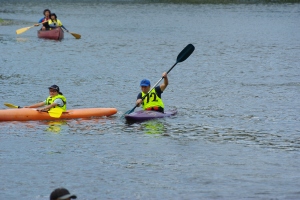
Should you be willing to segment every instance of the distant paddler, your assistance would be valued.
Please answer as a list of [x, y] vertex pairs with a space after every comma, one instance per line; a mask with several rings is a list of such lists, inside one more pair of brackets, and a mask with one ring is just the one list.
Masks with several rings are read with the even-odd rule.
[[23, 107], [26, 108], [38, 108], [37, 110], [41, 112], [43, 112], [48, 111], [52, 109], [57, 108], [61, 109], [61, 112], [66, 111], [66, 99], [60, 91], [59, 87], [57, 85], [53, 85], [48, 88], [50, 96], [44, 101], [28, 106]]
[[44, 26], [40, 29], [43, 30], [49, 30], [50, 28], [48, 24], [48, 21], [50, 18], [51, 11], [49, 9], [45, 9], [43, 13], [44, 13], [44, 17], [40, 19], [38, 23], [33, 25], [34, 26], [32, 26], [21, 28], [17, 30], [16, 29], [16, 34], [21, 34], [32, 28], [36, 26], [39, 26], [41, 24]]
[[39, 20], [37, 24], [33, 25], [35, 26], [39, 26], [42, 22], [43, 26], [41, 29], [42, 30], [49, 30], [50, 28], [49, 23], [48, 25], [48, 20], [50, 20], [51, 11], [48, 9], [46, 9], [43, 11], [44, 17]]
[[57, 15], [55, 13], [51, 13], [50, 18], [48, 21], [48, 25], [50, 26], [50, 29], [58, 27], [62, 27], [63, 28], [68, 32], [70, 32], [66, 29], [67, 28], [63, 26], [62, 22], [58, 19], [57, 20]]
[[140, 107], [138, 106], [142, 105], [143, 110], [151, 110], [160, 112], [164, 113], [164, 104], [161, 98], [161, 95], [168, 85], [168, 79], [167, 74], [165, 71], [162, 75], [164, 81], [160, 86], [156, 86], [154, 89], [150, 90], [151, 85], [149, 80], [148, 79], [144, 79], [140, 82], [141, 92], [138, 94], [136, 102], [137, 107]]
[[53, 12], [50, 16], [50, 21], [49, 19], [48, 23], [50, 27], [50, 29], [58, 27], [64, 28], [62, 29], [69, 33], [74, 37], [77, 39], [80, 39], [81, 37], [81, 35], [77, 33], [69, 32], [65, 26], [63, 26], [62, 22], [58, 19], [56, 14], [54, 13]]

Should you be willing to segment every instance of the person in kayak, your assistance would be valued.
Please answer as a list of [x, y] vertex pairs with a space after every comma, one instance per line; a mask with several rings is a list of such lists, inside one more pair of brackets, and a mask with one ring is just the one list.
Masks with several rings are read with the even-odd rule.
[[[141, 92], [138, 94], [136, 102], [137, 107], [140, 107], [138, 106], [142, 105], [143, 110], [152, 110], [164, 113], [164, 106], [163, 102], [161, 98], [161, 95], [168, 85], [168, 79], [167, 74], [165, 71], [162, 75], [164, 81], [161, 85], [156, 87], [151, 91], [150, 90], [151, 85], [149, 80], [145, 79], [144, 79], [140, 82]], [[145, 95], [147, 95], [146, 97], [144, 98]], [[148, 96], [147, 94], [149, 92]]]
[[54, 13], [53, 12], [50, 16], [50, 21], [49, 19], [48, 23], [51, 29], [52, 28], [60, 27], [64, 28], [67, 32], [69, 32], [63, 25], [59, 19], [57, 19], [57, 15]]
[[[64, 111], [66, 111], [66, 99], [60, 91], [59, 87], [57, 85], [53, 85], [48, 88], [49, 90], [50, 95], [46, 100], [29, 106], [25, 106], [24, 108], [36, 108], [41, 107], [43, 108], [36, 109], [39, 111], [44, 112], [42, 111], [47, 111], [53, 108], [60, 108]], [[44, 107], [42, 107], [43, 105]]]
[[35, 24], [35, 26], [39, 26], [40, 23], [43, 23], [43, 28], [42, 26], [41, 30], [49, 30], [50, 28], [50, 26], [48, 24], [48, 20], [50, 20], [51, 11], [48, 9], [46, 9], [43, 11], [44, 17], [39, 20], [38, 24]]

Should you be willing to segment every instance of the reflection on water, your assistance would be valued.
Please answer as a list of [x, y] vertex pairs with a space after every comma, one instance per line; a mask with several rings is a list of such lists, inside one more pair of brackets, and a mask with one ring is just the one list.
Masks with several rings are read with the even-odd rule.
[[152, 120], [145, 122], [141, 124], [141, 130], [146, 134], [164, 134], [166, 130], [165, 125], [164, 127], [164, 123], [163, 123], [158, 120]]
[[19, 42], [25, 42], [29, 41], [29, 38], [23, 37], [16, 37], [16, 41]]
[[65, 121], [49, 121], [44, 123], [47, 124], [48, 127], [46, 129], [47, 132], [52, 132], [58, 134], [56, 133], [60, 133], [63, 125], [67, 125], [67, 122]]
[[[142, 134], [159, 135], [168, 136], [173, 133], [168, 133], [168, 126], [170, 129], [169, 125], [167, 125], [165, 120], [161, 119], [153, 119], [155, 120], [150, 120], [142, 122], [135, 122], [137, 123], [131, 122], [125, 122], [126, 126], [124, 128], [122, 125], [121, 129], [126, 132], [132, 132], [134, 131]], [[123, 124], [122, 122], [119, 123]]]
[[120, 121], [122, 131], [126, 132], [130, 132], [129, 133], [134, 131], [139, 133], [146, 134], [154, 135], [157, 134], [165, 136], [169, 136], [169, 134], [167, 132], [167, 128], [168, 126], [166, 125], [164, 120], [160, 119], [153, 119], [155, 120], [150, 120], [142, 122], [125, 122], [126, 126], [125, 127], [121, 124], [123, 124], [123, 121]]
[[2, 19], [0, 17], [0, 26], [3, 26], [10, 25], [14, 24], [14, 20]]

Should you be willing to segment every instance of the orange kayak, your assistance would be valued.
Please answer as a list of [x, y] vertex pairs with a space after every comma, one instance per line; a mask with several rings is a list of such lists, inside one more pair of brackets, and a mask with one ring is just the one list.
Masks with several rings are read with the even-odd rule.
[[117, 113], [117, 109], [115, 108], [91, 108], [75, 109], [67, 110], [65, 113], [64, 111], [60, 117], [61, 118], [54, 118], [49, 115], [49, 113], [45, 112], [38, 112], [37, 110], [29, 108], [22, 108], [18, 109], [12, 109], [0, 110], [0, 121], [22, 121], [43, 120], [48, 120], [67, 119], [86, 118], [97, 117], [108, 116], [113, 115]]

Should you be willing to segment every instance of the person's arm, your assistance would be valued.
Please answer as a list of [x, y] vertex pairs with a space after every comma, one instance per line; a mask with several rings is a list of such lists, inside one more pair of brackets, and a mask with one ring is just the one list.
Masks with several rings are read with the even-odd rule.
[[141, 105], [142, 101], [142, 95], [140, 92], [137, 97], [136, 104], [137, 108], [138, 107]]
[[43, 22], [45, 18], [44, 17], [42, 18], [38, 21], [38, 23], [42, 23]]
[[37, 24], [34, 24], [34, 26], [39, 26], [41, 24], [45, 25], [44, 24], [44, 23], [48, 23], [49, 20], [44, 21], [44, 18], [42, 18], [42, 20], [41, 18]]
[[57, 103], [53, 102], [53, 103], [42, 108], [38, 109], [37, 110], [41, 112], [50, 110], [51, 108], [57, 106]]
[[56, 99], [55, 99], [53, 103], [50, 105], [44, 107], [40, 109], [37, 110], [42, 111], [47, 111], [51, 109], [51, 108], [56, 106], [63, 107], [64, 105], [64, 103], [62, 99], [58, 98]]
[[162, 76], [164, 79], [164, 83], [163, 83], [160, 85], [161, 91], [164, 91], [168, 85], [169, 82], [168, 81], [167, 73], [165, 71], [162, 75]]
[[36, 25], [35, 23], [34, 26], [39, 26], [42, 22], [44, 18], [41, 18]]
[[44, 103], [46, 102], [41, 102], [28, 106], [23, 107], [25, 108], [35, 108], [40, 107], [46, 104]]
[[62, 25], [61, 27], [63, 28], [68, 32], [70, 31], [68, 30], [67, 30], [65, 26]]
[[64, 29], [68, 32], [69, 32], [67, 29], [58, 18], [57, 20], [58, 26], [62, 27]]

